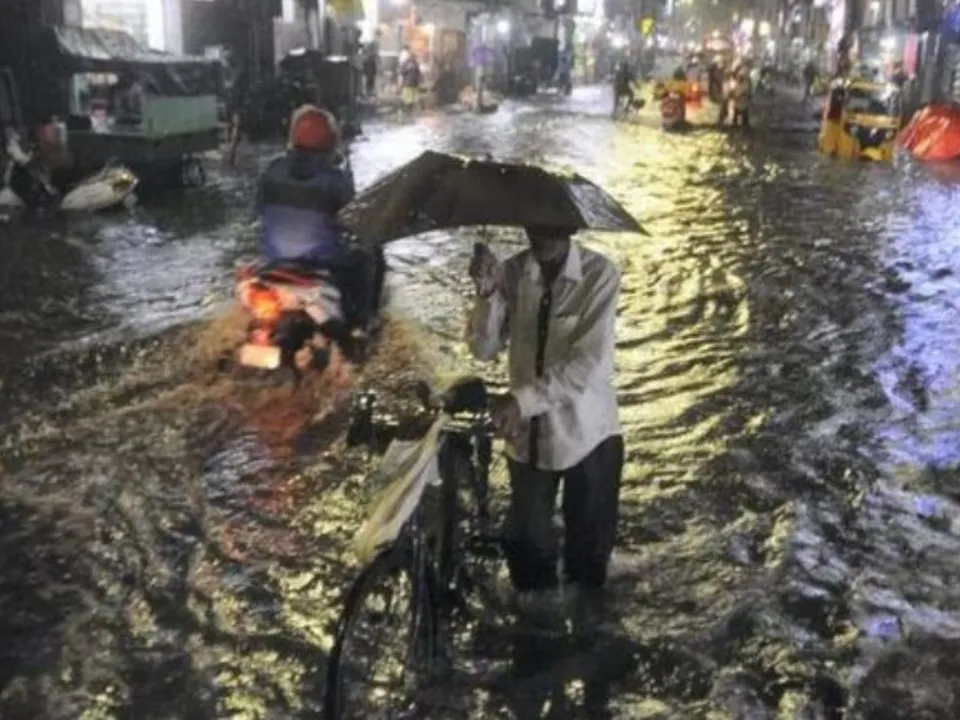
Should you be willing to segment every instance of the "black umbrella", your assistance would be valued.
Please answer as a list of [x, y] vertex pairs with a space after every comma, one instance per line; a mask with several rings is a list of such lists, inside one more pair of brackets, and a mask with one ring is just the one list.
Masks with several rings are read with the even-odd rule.
[[502, 163], [487, 159], [473, 159], [429, 151], [381, 179], [353, 200], [339, 215], [341, 223], [367, 243], [382, 243], [438, 229], [471, 226], [506, 226], [645, 233], [633, 217], [604, 190], [578, 174], [551, 171], [534, 165]]

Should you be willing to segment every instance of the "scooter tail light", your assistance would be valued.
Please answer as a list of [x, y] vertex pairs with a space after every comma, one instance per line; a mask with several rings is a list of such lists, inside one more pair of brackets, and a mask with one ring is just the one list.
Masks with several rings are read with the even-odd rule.
[[262, 285], [255, 284], [248, 287], [245, 293], [244, 303], [256, 320], [265, 323], [273, 323], [279, 319], [283, 311], [283, 306], [280, 298], [275, 291]]

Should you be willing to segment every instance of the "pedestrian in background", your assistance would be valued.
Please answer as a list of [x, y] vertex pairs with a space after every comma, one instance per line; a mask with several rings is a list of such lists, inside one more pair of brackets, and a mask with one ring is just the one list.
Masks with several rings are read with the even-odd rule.
[[404, 109], [411, 112], [419, 105], [422, 80], [422, 74], [419, 63], [414, 55], [410, 52], [408, 48], [404, 48], [406, 56], [399, 69], [401, 86], [401, 101]]
[[752, 102], [753, 87], [750, 77], [749, 69], [743, 66], [738, 72], [735, 79], [735, 83], [732, 94], [733, 117], [732, 122], [733, 126], [739, 126], [746, 129], [750, 128], [750, 110]]
[[238, 149], [243, 136], [243, 122], [249, 90], [249, 73], [246, 66], [242, 65], [235, 72], [231, 83], [227, 114], [229, 119], [228, 128], [228, 141], [227, 160], [230, 165], [235, 165]]
[[362, 66], [365, 83], [365, 96], [373, 99], [376, 95], [376, 82], [379, 71], [379, 40], [381, 36], [381, 32], [377, 30], [374, 40], [365, 45]]
[[804, 85], [803, 102], [806, 103], [809, 99], [812, 93], [813, 86], [817, 78], [818, 70], [816, 65], [811, 58], [805, 65], [803, 69], [803, 79]]

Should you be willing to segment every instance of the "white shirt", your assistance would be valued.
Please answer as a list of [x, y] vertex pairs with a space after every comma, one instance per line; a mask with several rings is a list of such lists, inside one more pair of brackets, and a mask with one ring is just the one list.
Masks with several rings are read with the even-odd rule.
[[508, 440], [508, 453], [519, 462], [529, 461], [530, 419], [540, 415], [537, 466], [546, 470], [566, 470], [578, 464], [602, 441], [621, 432], [614, 380], [615, 322], [620, 285], [620, 273], [608, 258], [573, 242], [563, 267], [550, 290], [553, 294], [547, 329], [543, 374], [538, 379], [536, 369], [538, 318], [543, 291], [540, 267], [528, 249], [508, 259], [499, 266], [499, 289], [488, 298], [477, 297], [467, 330], [471, 351], [479, 360], [492, 360], [508, 345], [510, 388], [519, 405], [523, 421], [517, 437]]

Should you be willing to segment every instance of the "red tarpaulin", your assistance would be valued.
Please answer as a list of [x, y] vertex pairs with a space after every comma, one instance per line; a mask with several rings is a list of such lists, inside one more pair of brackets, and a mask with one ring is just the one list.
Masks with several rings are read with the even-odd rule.
[[937, 161], [953, 160], [960, 157], [960, 111], [945, 105], [930, 105], [916, 113], [899, 138], [899, 143], [915, 157], [922, 160]]

